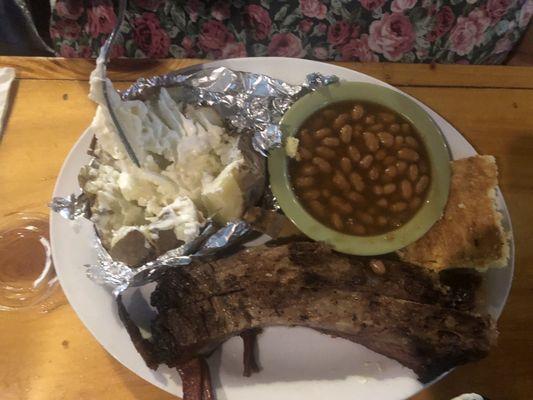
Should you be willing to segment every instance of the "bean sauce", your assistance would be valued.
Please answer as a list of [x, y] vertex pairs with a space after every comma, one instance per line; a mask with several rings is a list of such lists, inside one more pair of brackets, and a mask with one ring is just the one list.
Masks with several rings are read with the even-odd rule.
[[312, 216], [329, 227], [341, 232], [359, 236], [382, 234], [397, 229], [408, 221], [418, 212], [426, 197], [431, 183], [428, 154], [420, 136], [413, 125], [396, 112], [376, 104], [361, 102], [344, 102], [334, 104], [316, 112], [305, 121], [296, 136], [299, 140], [298, 157], [290, 160], [289, 169], [293, 189], [299, 201]]

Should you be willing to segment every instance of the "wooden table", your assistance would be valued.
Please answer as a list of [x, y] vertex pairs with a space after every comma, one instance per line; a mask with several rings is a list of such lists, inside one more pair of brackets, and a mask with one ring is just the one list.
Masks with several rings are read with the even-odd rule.
[[[533, 68], [522, 67], [441, 66], [386, 64], [352, 64], [344, 66], [369, 74], [399, 87], [427, 104], [447, 119], [483, 154], [495, 154], [500, 168], [500, 183], [513, 220], [517, 251], [515, 280], [509, 301], [499, 323], [501, 333], [498, 345], [486, 360], [458, 368], [440, 382], [416, 396], [411, 400], [446, 400], [461, 393], [479, 392], [493, 399], [531, 399], [533, 394], [533, 309], [531, 305], [533, 290], [533, 210]], [[88, 76], [94, 65], [93, 61], [37, 58], [16, 58], [0, 57], [0, 66], [15, 66], [18, 78], [13, 91], [13, 102], [3, 139], [0, 143], [0, 218], [16, 212], [48, 212], [46, 207], [62, 162], [70, 148], [91, 120], [95, 107], [88, 99]], [[1, 400], [170, 399], [174, 397], [145, 382], [118, 363], [99, 345], [79, 321], [71, 307], [63, 299], [60, 306], [45, 315], [37, 312], [0, 313], [0, 396]], [[121, 88], [140, 76], [150, 76], [198, 62], [198, 60], [140, 61], [123, 60], [113, 66], [111, 76]]]

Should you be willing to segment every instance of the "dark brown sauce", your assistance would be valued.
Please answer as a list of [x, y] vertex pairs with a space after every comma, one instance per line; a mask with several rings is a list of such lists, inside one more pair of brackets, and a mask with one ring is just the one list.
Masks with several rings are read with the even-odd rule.
[[294, 191], [299, 201], [312, 216], [326, 225], [341, 232], [361, 236], [383, 234], [394, 230], [406, 223], [417, 213], [426, 198], [430, 183], [429, 161], [427, 151], [419, 134], [411, 123], [395, 112], [385, 107], [373, 103], [353, 102], [343, 102], [331, 105], [314, 113], [305, 121], [297, 135], [299, 142], [298, 153], [299, 159], [290, 161], [289, 170]]

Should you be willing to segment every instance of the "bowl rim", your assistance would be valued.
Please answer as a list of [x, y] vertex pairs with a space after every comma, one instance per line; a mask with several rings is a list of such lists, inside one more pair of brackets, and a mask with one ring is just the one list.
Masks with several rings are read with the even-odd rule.
[[279, 123], [282, 134], [282, 143], [285, 144], [288, 137], [294, 136], [304, 121], [315, 112], [331, 104], [346, 101], [357, 101], [368, 102], [384, 106], [401, 115], [415, 127], [425, 145], [429, 159], [431, 180], [426, 199], [416, 214], [406, 223], [397, 229], [383, 234], [368, 236], [358, 236], [346, 234], [328, 227], [309, 214], [299, 202], [292, 188], [288, 171], [288, 158], [285, 151], [285, 146], [271, 150], [268, 159], [268, 166], [271, 188], [283, 212], [301, 231], [315, 241], [321, 241], [330, 245], [336, 250], [347, 254], [364, 255], [375, 255], [389, 253], [404, 247], [422, 237], [442, 215], [448, 199], [451, 179], [450, 152], [441, 130], [425, 110], [409, 97], [395, 90], [375, 84], [363, 82], [339, 82], [324, 87], [302, 97], [289, 108]]

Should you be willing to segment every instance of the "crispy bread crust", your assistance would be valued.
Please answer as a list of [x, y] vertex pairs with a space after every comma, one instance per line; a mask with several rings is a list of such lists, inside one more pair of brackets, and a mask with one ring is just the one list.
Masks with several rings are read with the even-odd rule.
[[502, 216], [496, 209], [495, 200], [498, 172], [494, 156], [475, 156], [452, 162], [452, 179], [449, 197], [443, 217], [420, 239], [407, 247], [398, 251], [400, 258], [405, 261], [435, 270], [440, 270], [452, 267], [462, 267], [485, 268], [492, 266], [505, 266], [509, 251], [507, 237], [501, 224]]

